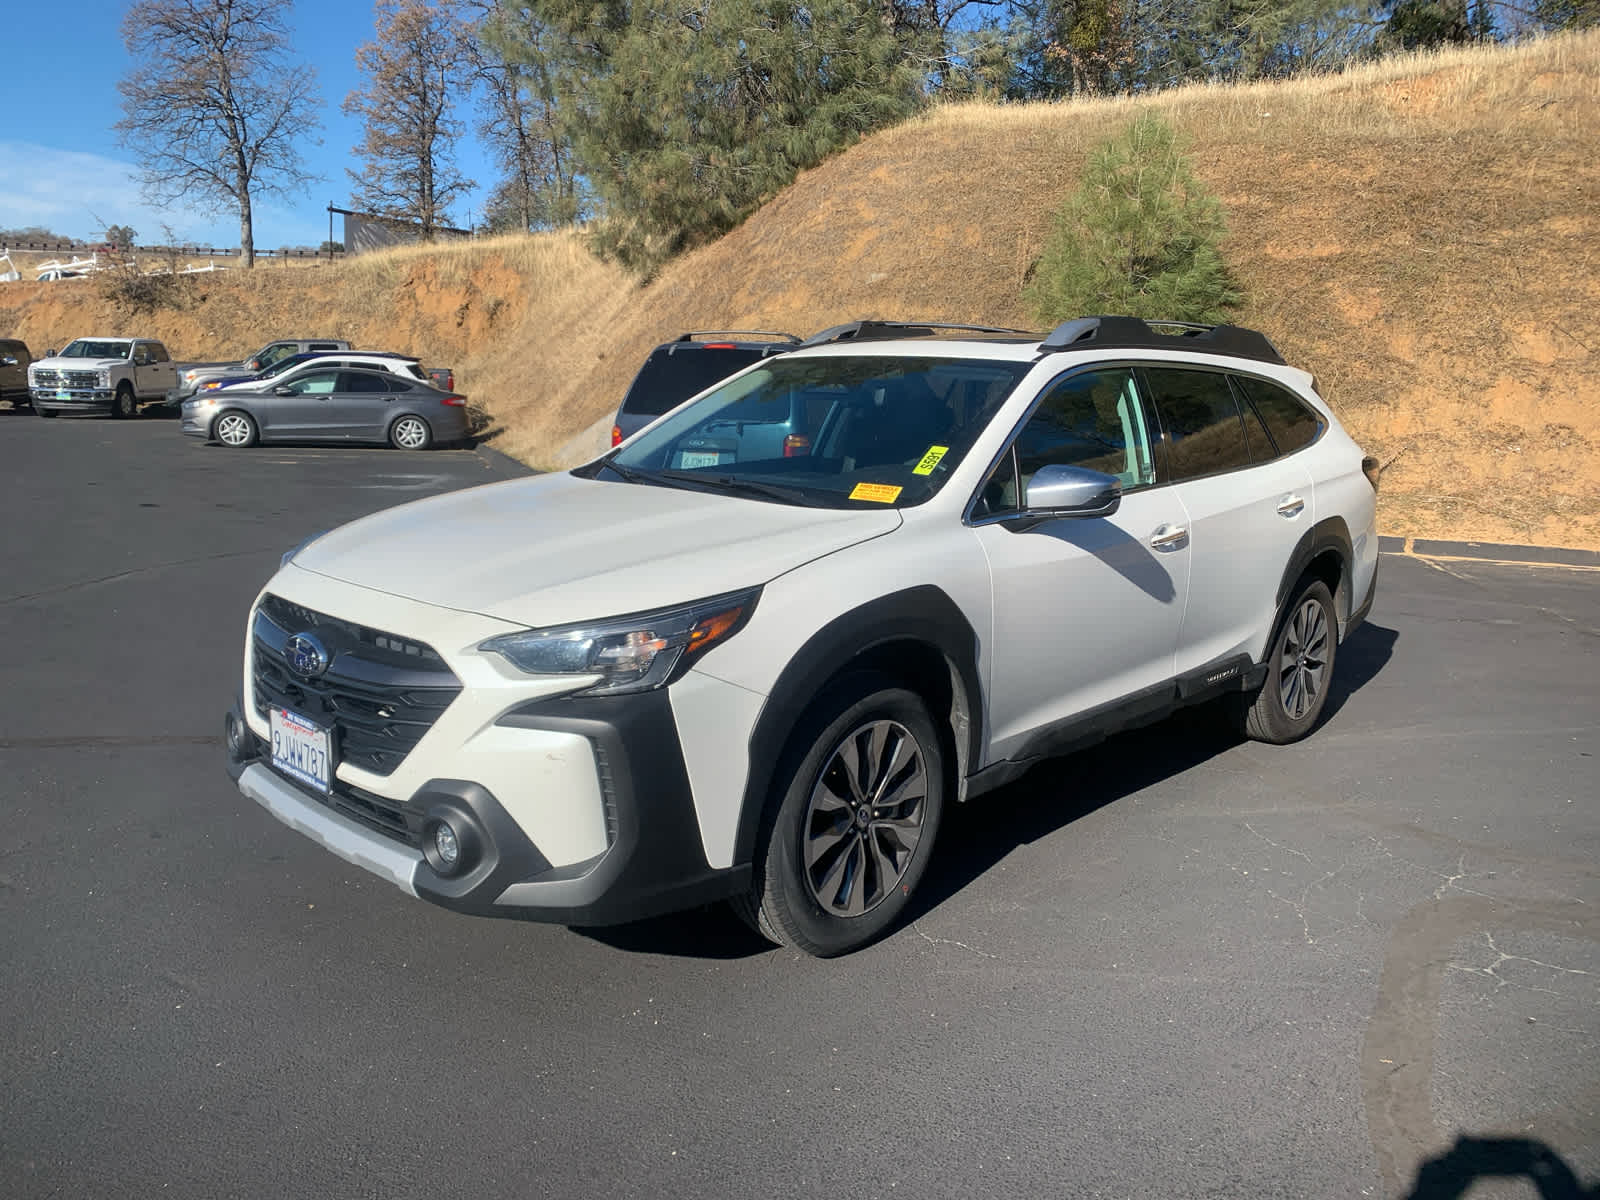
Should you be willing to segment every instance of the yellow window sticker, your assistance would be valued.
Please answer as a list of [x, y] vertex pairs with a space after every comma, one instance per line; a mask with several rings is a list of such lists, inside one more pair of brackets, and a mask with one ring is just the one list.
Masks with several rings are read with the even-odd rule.
[[867, 500], [885, 503], [893, 503], [903, 490], [901, 486], [863, 482], [857, 484], [849, 495], [848, 499], [857, 500]]
[[948, 452], [949, 447], [940, 445], [932, 445], [914, 469], [913, 474], [919, 476], [929, 476]]

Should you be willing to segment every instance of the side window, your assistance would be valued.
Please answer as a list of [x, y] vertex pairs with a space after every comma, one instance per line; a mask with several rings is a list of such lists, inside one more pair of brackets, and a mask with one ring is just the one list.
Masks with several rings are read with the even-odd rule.
[[343, 348], [333, 342], [314, 342], [309, 344], [308, 349], [311, 351], [333, 351]]
[[1264, 380], [1236, 378], [1235, 382], [1269, 433], [1276, 456], [1291, 454], [1315, 441], [1321, 430], [1321, 421], [1307, 405], [1285, 389]]
[[271, 346], [259, 355], [256, 361], [259, 369], [263, 369], [296, 352], [298, 348], [295, 343], [279, 343]]
[[339, 391], [354, 393], [382, 393], [396, 390], [388, 381], [374, 374], [354, 371], [344, 371], [339, 374]]
[[291, 395], [326, 395], [334, 392], [337, 379], [336, 373], [329, 371], [321, 371], [303, 375], [284, 385]]
[[1153, 483], [1149, 438], [1132, 370], [1115, 368], [1073, 374], [1052, 385], [1014, 442], [1022, 487], [1044, 465], [1070, 465], [1098, 471], [1119, 478], [1127, 490]]
[[144, 366], [149, 364], [150, 360], [150, 354], [148, 346], [139, 342], [134, 347], [132, 355], [132, 362], [134, 366]]
[[1243, 424], [1228, 376], [1219, 372], [1151, 367], [1145, 369], [1152, 388], [1154, 403], [1168, 439], [1167, 467], [1173, 482], [1249, 467], [1252, 461]]
[[169, 356], [162, 344], [158, 343], [147, 343], [148, 361], [153, 364], [163, 363], [169, 361]]

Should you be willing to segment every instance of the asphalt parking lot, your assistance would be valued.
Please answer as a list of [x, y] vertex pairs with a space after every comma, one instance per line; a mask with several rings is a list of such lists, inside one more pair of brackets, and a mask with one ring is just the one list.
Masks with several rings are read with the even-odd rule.
[[[180, 437], [172, 420], [46, 422], [0, 409], [0, 780], [0, 1196], [597, 1196], [1405, 1196], [1458, 1136], [1502, 1139], [1431, 1167], [1433, 1183], [1535, 1161], [1600, 1180], [1600, 656], [1600, 572], [1386, 557], [1372, 619], [1344, 646], [1329, 720], [1309, 741], [1283, 749], [1238, 742], [1198, 711], [1048, 766], [950, 818], [912, 923], [875, 948], [827, 963], [768, 947], [719, 909], [597, 932], [459, 917], [411, 899], [290, 832], [235, 792], [223, 773], [220, 719], [237, 686], [246, 607], [283, 552], [313, 532], [392, 504], [517, 473], [492, 452], [209, 448]], [[1526, 1182], [1478, 1186], [1472, 1196], [1535, 1194]]]

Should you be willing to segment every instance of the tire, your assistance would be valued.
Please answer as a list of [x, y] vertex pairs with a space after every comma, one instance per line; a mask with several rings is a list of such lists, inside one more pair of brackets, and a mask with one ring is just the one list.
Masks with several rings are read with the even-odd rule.
[[39, 408], [35, 407], [35, 410], [40, 417], [49, 419], [55, 418], [58, 414], [57, 410], [46, 408]]
[[1304, 581], [1282, 615], [1268, 650], [1266, 678], [1257, 693], [1239, 697], [1236, 720], [1242, 732], [1251, 739], [1273, 744], [1287, 744], [1303, 738], [1314, 728], [1326, 704], [1337, 651], [1337, 621], [1332, 595], [1324, 581]]
[[211, 430], [213, 439], [230, 448], [237, 449], [248, 448], [255, 445], [259, 436], [259, 431], [256, 423], [250, 415], [240, 410], [226, 410], [215, 418]]
[[124, 383], [118, 387], [113, 402], [111, 413], [112, 419], [128, 419], [137, 415], [137, 403], [131, 387]]
[[390, 445], [397, 449], [420, 451], [431, 447], [433, 439], [431, 429], [425, 420], [418, 416], [407, 414], [396, 419], [390, 427], [388, 437]]
[[885, 676], [857, 674], [830, 686], [828, 699], [814, 707], [799, 724], [775, 778], [766, 821], [756, 850], [751, 893], [735, 901], [735, 910], [769, 939], [823, 958], [856, 950], [881, 936], [897, 923], [926, 868], [939, 827], [947, 785], [944, 743], [922, 699]]

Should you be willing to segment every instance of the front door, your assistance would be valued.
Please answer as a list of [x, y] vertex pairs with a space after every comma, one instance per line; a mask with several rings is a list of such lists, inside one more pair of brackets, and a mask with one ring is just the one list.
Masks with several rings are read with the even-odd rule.
[[[1110, 704], [1163, 694], [1173, 677], [1177, 641], [1188, 589], [1189, 557], [1183, 506], [1172, 488], [1156, 486], [1149, 418], [1131, 369], [1105, 367], [1071, 373], [1052, 383], [980, 495], [972, 524], [990, 565], [994, 617], [987, 655], [990, 671], [990, 729], [994, 758], [1005, 758], [1021, 751], [1032, 736]], [[1005, 516], [1020, 509], [1032, 474], [1045, 464], [1077, 465], [1120, 478], [1126, 490], [1118, 512], [1106, 518], [1059, 518], [1019, 531]]]
[[257, 413], [263, 439], [317, 440], [336, 436], [328, 432], [330, 399], [336, 391], [338, 372], [331, 370], [319, 370], [302, 374], [285, 384], [273, 386], [264, 394], [252, 399], [252, 410]]

